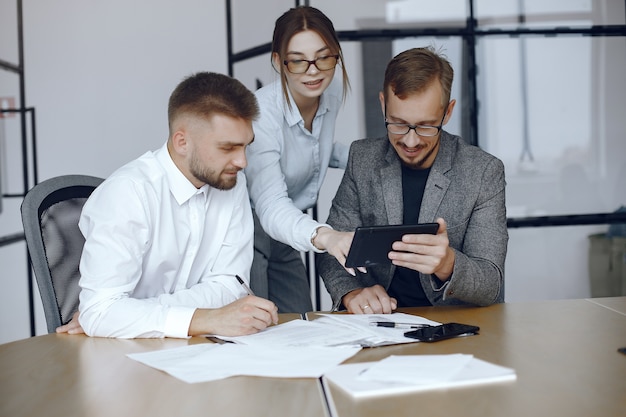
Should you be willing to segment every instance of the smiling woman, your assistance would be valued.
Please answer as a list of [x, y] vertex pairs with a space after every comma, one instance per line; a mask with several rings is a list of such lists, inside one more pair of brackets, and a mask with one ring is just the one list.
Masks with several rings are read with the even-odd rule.
[[248, 166], [245, 170], [252, 204], [255, 211], [255, 253], [251, 276], [251, 285], [256, 294], [274, 301], [282, 313], [311, 311], [312, 306], [307, 274], [299, 251], [327, 251], [337, 257], [340, 263], [344, 263], [352, 234], [335, 232], [326, 225], [317, 222], [302, 212], [316, 205], [319, 192], [329, 167], [344, 168], [347, 161], [348, 146], [334, 142], [335, 121], [349, 85], [341, 48], [332, 23], [321, 11], [313, 7], [303, 6], [290, 9], [276, 20], [272, 43], [271, 63], [280, 79], [256, 91], [262, 116], [254, 125], [255, 139], [248, 149]]

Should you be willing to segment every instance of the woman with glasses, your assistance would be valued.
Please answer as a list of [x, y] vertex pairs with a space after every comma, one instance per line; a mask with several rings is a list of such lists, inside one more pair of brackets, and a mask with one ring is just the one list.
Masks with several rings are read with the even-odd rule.
[[352, 237], [352, 233], [342, 233], [314, 220], [303, 212], [315, 205], [328, 167], [345, 168], [348, 155], [348, 146], [334, 141], [335, 121], [349, 86], [341, 48], [332, 22], [317, 8], [301, 6], [289, 10], [277, 19], [273, 33], [271, 62], [280, 79], [256, 91], [262, 115], [254, 124], [255, 139], [247, 150], [248, 166], [245, 170], [252, 204], [255, 214], [255, 254], [250, 278], [252, 288], [256, 295], [275, 301], [281, 313], [312, 311], [309, 283], [300, 251], [328, 252], [337, 258], [343, 266]]

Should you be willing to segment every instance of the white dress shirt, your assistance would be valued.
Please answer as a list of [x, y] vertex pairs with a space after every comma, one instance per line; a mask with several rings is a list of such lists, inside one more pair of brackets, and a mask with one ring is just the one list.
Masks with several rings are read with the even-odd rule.
[[349, 145], [334, 142], [335, 121], [342, 103], [342, 85], [340, 77], [335, 77], [329, 86], [321, 96], [319, 107], [312, 123], [312, 132], [306, 129], [301, 115], [290, 94], [291, 110], [286, 102], [278, 80], [260, 89], [255, 93], [261, 110], [261, 116], [254, 124], [255, 139], [247, 149], [248, 165], [245, 170], [251, 201], [263, 228], [272, 238], [287, 244], [300, 251], [316, 250], [311, 243], [311, 237], [315, 229], [321, 225], [302, 212], [316, 204], [328, 167], [345, 168], [347, 161]]
[[236, 187], [226, 191], [214, 189], [206, 185], [198, 189], [176, 168], [165, 145], [154, 152], [149, 152], [119, 169], [97, 188], [84, 206], [79, 225], [86, 240], [80, 264], [80, 323], [87, 335], [124, 338], [147, 337], [186, 337], [195, 308], [219, 308], [245, 295], [245, 291], [235, 278], [236, 273], [248, 282], [253, 253], [253, 223], [244, 173], [239, 172]]

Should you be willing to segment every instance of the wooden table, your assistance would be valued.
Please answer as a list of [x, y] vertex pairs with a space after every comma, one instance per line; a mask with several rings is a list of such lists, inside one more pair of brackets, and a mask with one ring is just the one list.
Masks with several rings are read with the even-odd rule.
[[348, 362], [378, 360], [389, 355], [463, 353], [472, 354], [478, 358], [515, 369], [517, 373], [516, 381], [388, 397], [355, 401], [335, 389], [330, 390], [340, 416], [451, 416], [482, 417], [489, 416], [526, 417], [553, 416], [557, 417], [626, 416], [626, 356], [617, 352], [618, 347], [626, 347], [626, 316], [614, 308], [626, 305], [626, 296], [613, 299], [589, 300], [574, 300], [510, 303], [481, 308], [415, 308], [402, 310], [440, 322], [453, 321], [477, 325], [481, 328], [479, 336], [452, 339], [431, 344], [424, 343], [369, 349], [352, 358]]
[[[626, 356], [617, 352], [618, 347], [626, 346], [626, 315], [619, 311], [626, 303], [626, 296], [612, 299], [547, 301], [527, 303], [509, 303], [482, 308], [441, 307], [419, 308], [403, 310], [441, 322], [456, 321], [481, 326], [480, 334], [431, 344], [423, 343], [365, 349], [347, 362], [379, 360], [389, 355], [461, 353], [470, 353], [482, 359], [517, 370], [517, 381], [368, 399], [353, 400], [336, 389], [330, 389], [339, 416], [508, 416], [584, 416], [623, 417], [626, 413]], [[0, 345], [0, 416], [68, 416], [108, 417], [113, 416], [205, 416], [210, 415], [239, 416], [325, 416], [327, 410], [318, 381], [314, 379], [287, 379], [240, 377], [198, 384], [186, 384], [164, 373], [127, 358], [126, 354], [207, 342], [204, 338], [151, 340], [122, 340], [51, 334]]]
[[606, 297], [602, 298], [587, 299], [587, 301], [603, 306], [621, 314], [626, 315], [626, 297]]
[[[130, 353], [172, 348], [198, 343], [209, 343], [205, 338], [177, 339], [143, 339], [127, 340], [50, 334], [0, 345], [0, 417], [125, 417], [264, 416], [303, 416], [318, 417], [326, 415], [326, 407], [320, 385], [316, 379], [281, 379], [246, 377], [236, 377], [205, 383], [189, 384], [126, 357]], [[286, 315], [281, 315], [281, 320], [285, 320]]]

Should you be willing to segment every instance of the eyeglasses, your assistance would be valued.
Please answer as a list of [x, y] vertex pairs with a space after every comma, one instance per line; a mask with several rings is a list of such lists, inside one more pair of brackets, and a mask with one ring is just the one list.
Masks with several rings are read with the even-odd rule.
[[295, 74], [299, 74], [306, 73], [311, 65], [314, 64], [318, 70], [323, 71], [331, 70], [336, 66], [338, 61], [339, 55], [330, 55], [326, 56], [319, 57], [314, 60], [284, 60], [283, 62], [286, 66], [289, 72]]
[[413, 129], [418, 136], [426, 137], [430, 137], [438, 135], [442, 128], [446, 112], [444, 114], [439, 125], [438, 126], [426, 125], [414, 125], [403, 123], [394, 123], [388, 122], [385, 115], [385, 125], [389, 134], [404, 135], [408, 134]]

